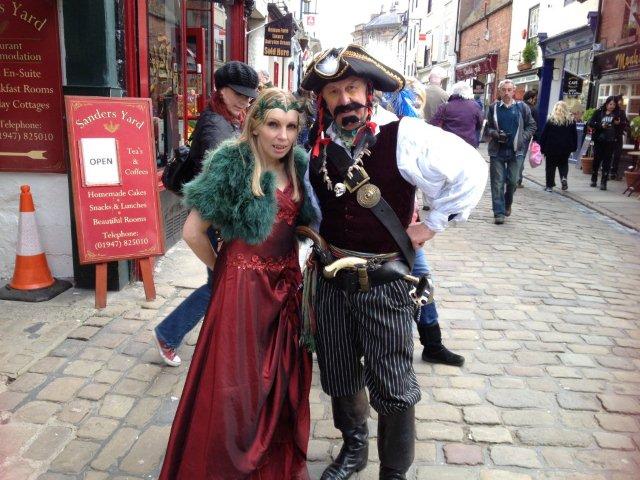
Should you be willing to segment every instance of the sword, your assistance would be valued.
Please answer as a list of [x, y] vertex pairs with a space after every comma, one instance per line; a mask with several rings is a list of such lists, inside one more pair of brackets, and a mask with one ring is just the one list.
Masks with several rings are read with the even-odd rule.
[[[413, 285], [410, 295], [415, 304], [420, 307], [433, 302], [434, 287], [430, 275], [428, 274], [418, 277], [406, 274], [401, 276], [401, 278]], [[368, 261], [358, 257], [344, 257], [325, 266], [323, 270], [323, 276], [328, 279], [335, 278], [338, 272], [343, 269], [358, 270], [364, 267]]]

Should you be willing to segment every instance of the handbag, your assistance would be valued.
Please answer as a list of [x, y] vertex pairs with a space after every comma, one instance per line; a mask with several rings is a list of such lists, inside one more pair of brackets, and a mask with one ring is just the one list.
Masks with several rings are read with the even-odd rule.
[[173, 157], [165, 166], [162, 176], [162, 182], [166, 189], [180, 196], [182, 195], [182, 189], [184, 184], [192, 180], [198, 172], [198, 167], [193, 159], [190, 155], [190, 150], [188, 146], [182, 145], [175, 149]]
[[542, 164], [542, 157], [541, 148], [539, 144], [535, 141], [531, 141], [529, 149], [529, 163], [532, 168], [536, 168]]

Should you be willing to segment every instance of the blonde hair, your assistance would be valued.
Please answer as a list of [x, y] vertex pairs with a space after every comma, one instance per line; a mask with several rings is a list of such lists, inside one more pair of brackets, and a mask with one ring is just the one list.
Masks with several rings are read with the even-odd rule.
[[414, 103], [414, 107], [419, 115], [422, 117], [424, 113], [423, 111], [426, 100], [426, 93], [425, 86], [417, 79], [413, 77], [406, 77], [406, 88], [413, 92], [417, 98]]
[[[248, 112], [244, 122], [242, 131], [237, 142], [245, 142], [249, 145], [255, 160], [251, 180], [251, 185], [252, 193], [257, 197], [265, 196], [260, 183], [263, 172], [268, 169], [264, 160], [260, 155], [258, 149], [257, 136], [253, 134], [256, 129], [263, 125], [269, 116], [270, 111], [275, 108], [263, 108], [274, 103], [278, 103], [285, 106], [289, 106], [296, 101], [295, 97], [289, 92], [276, 88], [269, 88], [264, 90], [251, 106]], [[296, 140], [285, 157], [285, 170], [293, 185], [293, 193], [292, 197], [295, 202], [301, 200], [301, 188], [298, 180], [294, 158], [294, 148]], [[300, 126], [300, 115], [299, 113], [297, 129], [299, 130]]]
[[574, 121], [573, 115], [571, 112], [567, 103], [563, 101], [558, 101], [554, 106], [551, 113], [549, 117], [550, 122], [556, 125], [568, 125]]

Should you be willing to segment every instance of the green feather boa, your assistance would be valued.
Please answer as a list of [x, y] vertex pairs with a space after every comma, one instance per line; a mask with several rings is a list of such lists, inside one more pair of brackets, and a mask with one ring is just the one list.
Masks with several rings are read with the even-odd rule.
[[[183, 186], [184, 202], [187, 207], [197, 209], [204, 220], [210, 221], [215, 227], [220, 229], [223, 240], [241, 239], [250, 244], [257, 244], [265, 241], [271, 232], [277, 212], [275, 176], [272, 172], [264, 172], [260, 180], [264, 196], [260, 197], [254, 196], [251, 189], [251, 179], [254, 162], [253, 154], [248, 144], [231, 140], [224, 143], [216, 150], [205, 155], [202, 172], [193, 180]], [[304, 191], [304, 177], [307, 166], [307, 154], [300, 147], [294, 147], [294, 157], [299, 183]], [[301, 225], [308, 225], [314, 221], [315, 213], [305, 190], [297, 223]]]

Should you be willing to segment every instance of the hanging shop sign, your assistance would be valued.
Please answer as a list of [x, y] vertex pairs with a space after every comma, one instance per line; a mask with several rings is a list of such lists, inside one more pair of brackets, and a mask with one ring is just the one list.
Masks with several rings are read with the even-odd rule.
[[597, 65], [601, 74], [605, 74], [621, 72], [628, 72], [640, 69], [640, 46], [636, 45], [606, 52], [597, 57]]
[[563, 93], [568, 96], [579, 96], [582, 92], [583, 82], [582, 78], [567, 71], [564, 72], [562, 86], [563, 84]]
[[63, 173], [67, 170], [64, 155], [63, 104], [60, 59], [57, 2], [53, 0], [24, 2], [0, 0], [0, 171]]
[[497, 68], [498, 58], [498, 54], [488, 54], [486, 57], [479, 59], [462, 63], [456, 66], [455, 73], [456, 81], [459, 81], [495, 72]]
[[80, 263], [85, 264], [146, 257], [164, 254], [163, 236], [156, 177], [156, 166], [151, 119], [151, 100], [147, 98], [115, 98], [66, 96], [66, 105], [74, 206], [77, 229]]
[[476, 94], [483, 95], [485, 91], [485, 83], [482, 82], [476, 79], [473, 79], [472, 83], [473, 93]]
[[266, 24], [265, 28], [264, 47], [263, 54], [266, 56], [291, 57], [291, 40], [293, 33], [293, 18], [291, 12], [282, 18]]

